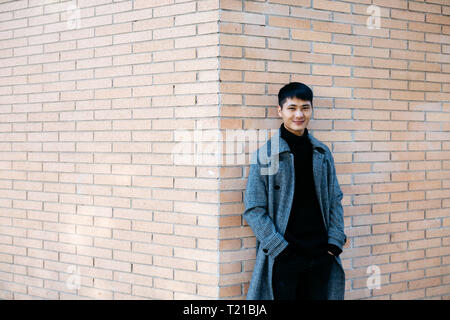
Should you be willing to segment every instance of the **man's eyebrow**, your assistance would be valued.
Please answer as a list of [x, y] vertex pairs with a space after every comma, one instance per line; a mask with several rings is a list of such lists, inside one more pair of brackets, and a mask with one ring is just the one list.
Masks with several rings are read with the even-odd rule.
[[[294, 103], [291, 103], [287, 105], [289, 106], [287, 107], [292, 106], [298, 106]], [[311, 104], [307, 103], [304, 104], [300, 106], [303, 106], [301, 107], [306, 106], [311, 106]]]

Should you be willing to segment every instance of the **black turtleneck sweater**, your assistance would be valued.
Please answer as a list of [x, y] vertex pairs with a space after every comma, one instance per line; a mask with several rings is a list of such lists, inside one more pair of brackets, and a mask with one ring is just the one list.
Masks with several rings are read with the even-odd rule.
[[303, 255], [314, 256], [320, 255], [326, 253], [329, 249], [334, 255], [338, 255], [342, 252], [339, 247], [328, 244], [328, 235], [323, 220], [316, 192], [313, 175], [312, 162], [312, 157], [313, 149], [309, 138], [309, 134], [306, 127], [303, 136], [298, 136], [288, 131], [281, 123], [281, 136], [288, 144], [290, 149], [294, 156], [295, 176], [295, 188], [292, 206], [288, 223], [284, 237], [289, 243], [288, 247]]

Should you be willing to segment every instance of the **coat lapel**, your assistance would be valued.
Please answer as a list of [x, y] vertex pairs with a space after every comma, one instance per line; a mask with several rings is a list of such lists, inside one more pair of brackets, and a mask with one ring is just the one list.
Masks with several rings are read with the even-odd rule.
[[328, 225], [326, 221], [325, 214], [322, 201], [321, 179], [323, 175], [323, 165], [325, 150], [321, 142], [318, 141], [314, 136], [310, 134], [310, 140], [313, 146], [313, 157], [312, 161], [314, 182], [317, 196], [317, 197], [321, 211], [324, 224], [327, 230], [328, 229]]
[[322, 215], [324, 224], [327, 229], [328, 229], [328, 227], [326, 221], [322, 204], [321, 193], [322, 193], [320, 187], [321, 187], [321, 183], [323, 158], [324, 157], [322, 153], [315, 149], [313, 149], [313, 158], [312, 163], [313, 169], [313, 173], [315, 188]]
[[[323, 208], [321, 195], [322, 193], [320, 187], [321, 187], [321, 183], [323, 163], [325, 150], [321, 142], [319, 141], [309, 132], [309, 136], [313, 149], [312, 163], [313, 171], [313, 176], [317, 198], [319, 203], [322, 215], [323, 221], [327, 229], [328, 227], [325, 217]], [[272, 139], [279, 141], [278, 146], [278, 150], [274, 151], [274, 154], [272, 154], [272, 157], [276, 156], [280, 153], [290, 151], [289, 145], [287, 143], [281, 136], [281, 129], [277, 129], [279, 130], [273, 135]], [[294, 171], [294, 168], [291, 168], [291, 171]]]

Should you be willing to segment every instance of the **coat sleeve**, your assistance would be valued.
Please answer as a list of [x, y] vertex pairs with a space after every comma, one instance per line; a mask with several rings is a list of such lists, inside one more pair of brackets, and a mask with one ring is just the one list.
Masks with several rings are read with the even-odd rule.
[[267, 176], [261, 175], [261, 167], [257, 158], [257, 152], [253, 153], [247, 183], [244, 201], [245, 209], [243, 216], [253, 231], [265, 255], [275, 257], [288, 245], [288, 243], [281, 234], [277, 231], [273, 221], [268, 213], [268, 198], [266, 185], [267, 183]]
[[341, 203], [343, 196], [343, 192], [342, 192], [337, 178], [334, 161], [332, 154], [330, 152], [331, 173], [330, 171], [331, 186], [332, 190], [331, 194], [332, 194], [330, 202], [330, 210], [329, 214], [330, 218], [329, 222], [328, 243], [338, 246], [342, 251], [342, 249], [346, 242], [347, 238], [344, 231], [343, 208]]

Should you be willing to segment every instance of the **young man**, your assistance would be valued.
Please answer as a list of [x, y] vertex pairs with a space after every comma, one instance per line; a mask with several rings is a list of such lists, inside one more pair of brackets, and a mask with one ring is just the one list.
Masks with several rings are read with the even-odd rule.
[[283, 121], [279, 129], [266, 144], [253, 153], [244, 199], [245, 209], [243, 216], [255, 234], [257, 242], [257, 255], [247, 299], [283, 299], [314, 300], [343, 299], [345, 287], [345, 274], [339, 257], [347, 238], [344, 232], [343, 213], [341, 202], [343, 195], [337, 180], [333, 157], [328, 147], [310, 134], [307, 129], [313, 110], [313, 94], [310, 88], [302, 83], [293, 82], [284, 86], [278, 93], [278, 113]]

